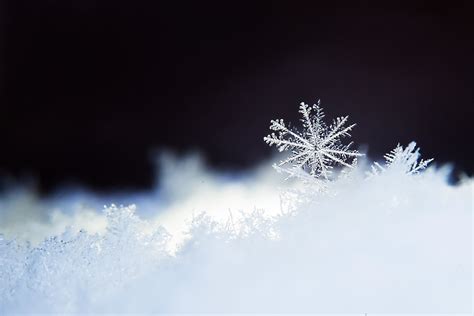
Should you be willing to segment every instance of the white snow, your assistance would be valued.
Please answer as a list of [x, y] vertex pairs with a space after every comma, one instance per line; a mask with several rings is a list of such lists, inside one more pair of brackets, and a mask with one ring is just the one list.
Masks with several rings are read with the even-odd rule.
[[[454, 186], [447, 183], [447, 169], [431, 167], [416, 176], [394, 170], [375, 175], [368, 179], [365, 175], [368, 163], [361, 162], [349, 175], [331, 182], [325, 192], [299, 191], [298, 181], [285, 181], [267, 164], [245, 174], [218, 173], [208, 170], [196, 155], [181, 160], [168, 156], [162, 160], [163, 172], [156, 189], [150, 192], [99, 196], [79, 190], [59, 193], [48, 199], [40, 199], [31, 190], [13, 190], [0, 197], [0, 285], [0, 315], [19, 313], [79, 312], [84, 313], [117, 312], [146, 313], [201, 312], [266, 312], [413, 313], [471, 313], [473, 297], [472, 286], [472, 220], [474, 188], [472, 178]], [[112, 203], [137, 206], [128, 207], [110, 206]], [[299, 203], [287, 198], [299, 196]]]

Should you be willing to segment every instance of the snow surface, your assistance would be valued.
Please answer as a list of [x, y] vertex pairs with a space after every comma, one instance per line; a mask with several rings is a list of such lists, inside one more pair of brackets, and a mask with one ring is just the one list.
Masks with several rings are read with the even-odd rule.
[[[473, 299], [472, 282], [472, 233], [474, 180], [466, 179], [454, 187], [446, 182], [449, 169], [431, 167], [419, 175], [410, 176], [397, 169], [366, 178], [367, 165], [362, 161], [353, 172], [331, 183], [325, 192], [303, 190], [297, 181], [285, 181], [267, 164], [245, 174], [218, 173], [206, 169], [197, 155], [182, 159], [166, 156], [162, 159], [160, 180], [154, 191], [101, 197], [81, 190], [65, 191], [47, 199], [40, 199], [30, 190], [12, 190], [0, 197], [0, 274], [0, 315], [24, 312], [30, 313], [173, 312], [258, 312], [421, 313], [470, 313]], [[112, 206], [111, 202], [134, 206]]]

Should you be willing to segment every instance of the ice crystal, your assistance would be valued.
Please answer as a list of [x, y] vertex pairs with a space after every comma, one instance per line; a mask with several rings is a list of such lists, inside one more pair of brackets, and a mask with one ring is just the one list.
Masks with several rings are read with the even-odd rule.
[[420, 155], [419, 148], [416, 148], [416, 142], [412, 142], [405, 148], [399, 144], [389, 153], [383, 156], [386, 161], [384, 166], [376, 162], [372, 165], [372, 169], [369, 175], [372, 176], [377, 175], [390, 169], [396, 169], [401, 171], [409, 175], [416, 174], [425, 169], [428, 165], [434, 159], [423, 160], [422, 158], [419, 162]]
[[[351, 143], [345, 145], [340, 142], [342, 137], [350, 136], [349, 132], [353, 129], [356, 124], [344, 126], [348, 120], [348, 116], [336, 118], [330, 126], [327, 126], [323, 120], [325, 115], [319, 101], [311, 107], [303, 102], [300, 105], [299, 111], [303, 116], [302, 120], [304, 131], [300, 132], [286, 125], [282, 119], [272, 120], [270, 127], [273, 132], [264, 138], [264, 141], [271, 146], [275, 145], [280, 152], [288, 150], [291, 151], [291, 155], [274, 166], [277, 170], [289, 173], [290, 177], [304, 178], [308, 179], [308, 172], [312, 179], [323, 177], [326, 181], [330, 177], [333, 166], [337, 164], [347, 167], [353, 168], [356, 162], [355, 157], [363, 155], [355, 150], [350, 150]], [[290, 168], [283, 168], [284, 165], [290, 165]], [[351, 163], [348, 161], [352, 159]]]

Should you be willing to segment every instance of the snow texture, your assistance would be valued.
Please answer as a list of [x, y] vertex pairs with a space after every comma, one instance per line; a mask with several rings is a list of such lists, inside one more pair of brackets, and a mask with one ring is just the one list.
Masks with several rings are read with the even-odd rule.
[[[410, 144], [407, 149], [397, 148], [381, 171], [366, 177], [370, 165], [362, 159], [350, 172], [331, 181], [327, 190], [303, 194], [305, 187], [297, 180], [284, 181], [266, 165], [246, 174], [223, 174], [209, 171], [196, 156], [178, 160], [169, 155], [162, 159], [161, 180], [153, 192], [104, 196], [98, 196], [82, 191], [59, 192], [54, 198], [40, 199], [30, 190], [13, 190], [0, 197], [0, 267], [0, 314], [28, 313], [177, 312], [274, 312], [405, 313], [470, 313], [472, 300], [472, 238], [473, 180], [467, 178], [455, 186], [447, 184], [448, 168], [429, 167], [422, 173], [411, 158], [419, 154]], [[108, 201], [127, 204], [134, 200], [136, 206], [111, 206]]]

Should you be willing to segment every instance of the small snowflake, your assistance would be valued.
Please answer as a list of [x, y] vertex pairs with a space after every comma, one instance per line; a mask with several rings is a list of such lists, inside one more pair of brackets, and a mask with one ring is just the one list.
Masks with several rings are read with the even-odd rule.
[[[353, 169], [356, 162], [355, 157], [363, 155], [355, 150], [348, 150], [352, 143], [345, 145], [342, 144], [340, 139], [346, 136], [350, 136], [350, 132], [356, 124], [344, 127], [349, 117], [338, 117], [329, 127], [323, 122], [324, 114], [322, 109], [319, 105], [319, 101], [311, 107], [302, 102], [299, 111], [303, 116], [302, 122], [304, 129], [303, 133], [291, 128], [287, 127], [282, 119], [271, 121], [270, 129], [274, 131], [269, 135], [264, 137], [264, 141], [271, 146], [275, 145], [280, 152], [287, 150], [292, 151], [290, 156], [275, 166], [277, 170], [283, 170], [287, 172], [292, 176], [305, 178], [308, 172], [314, 178], [324, 177], [324, 179], [328, 180], [334, 165], [339, 164]], [[284, 165], [290, 165], [291, 169], [286, 169], [280, 168]], [[352, 159], [352, 163], [348, 163], [348, 159]]]
[[403, 171], [405, 174], [409, 175], [416, 174], [423, 170], [427, 168], [428, 164], [433, 161], [433, 159], [423, 160], [418, 161], [420, 157], [419, 148], [416, 148], [416, 142], [412, 142], [404, 149], [400, 144], [388, 154], [384, 155], [385, 161], [385, 167], [376, 162], [372, 167], [372, 171], [368, 174], [371, 176], [377, 175], [390, 169], [395, 169]]

